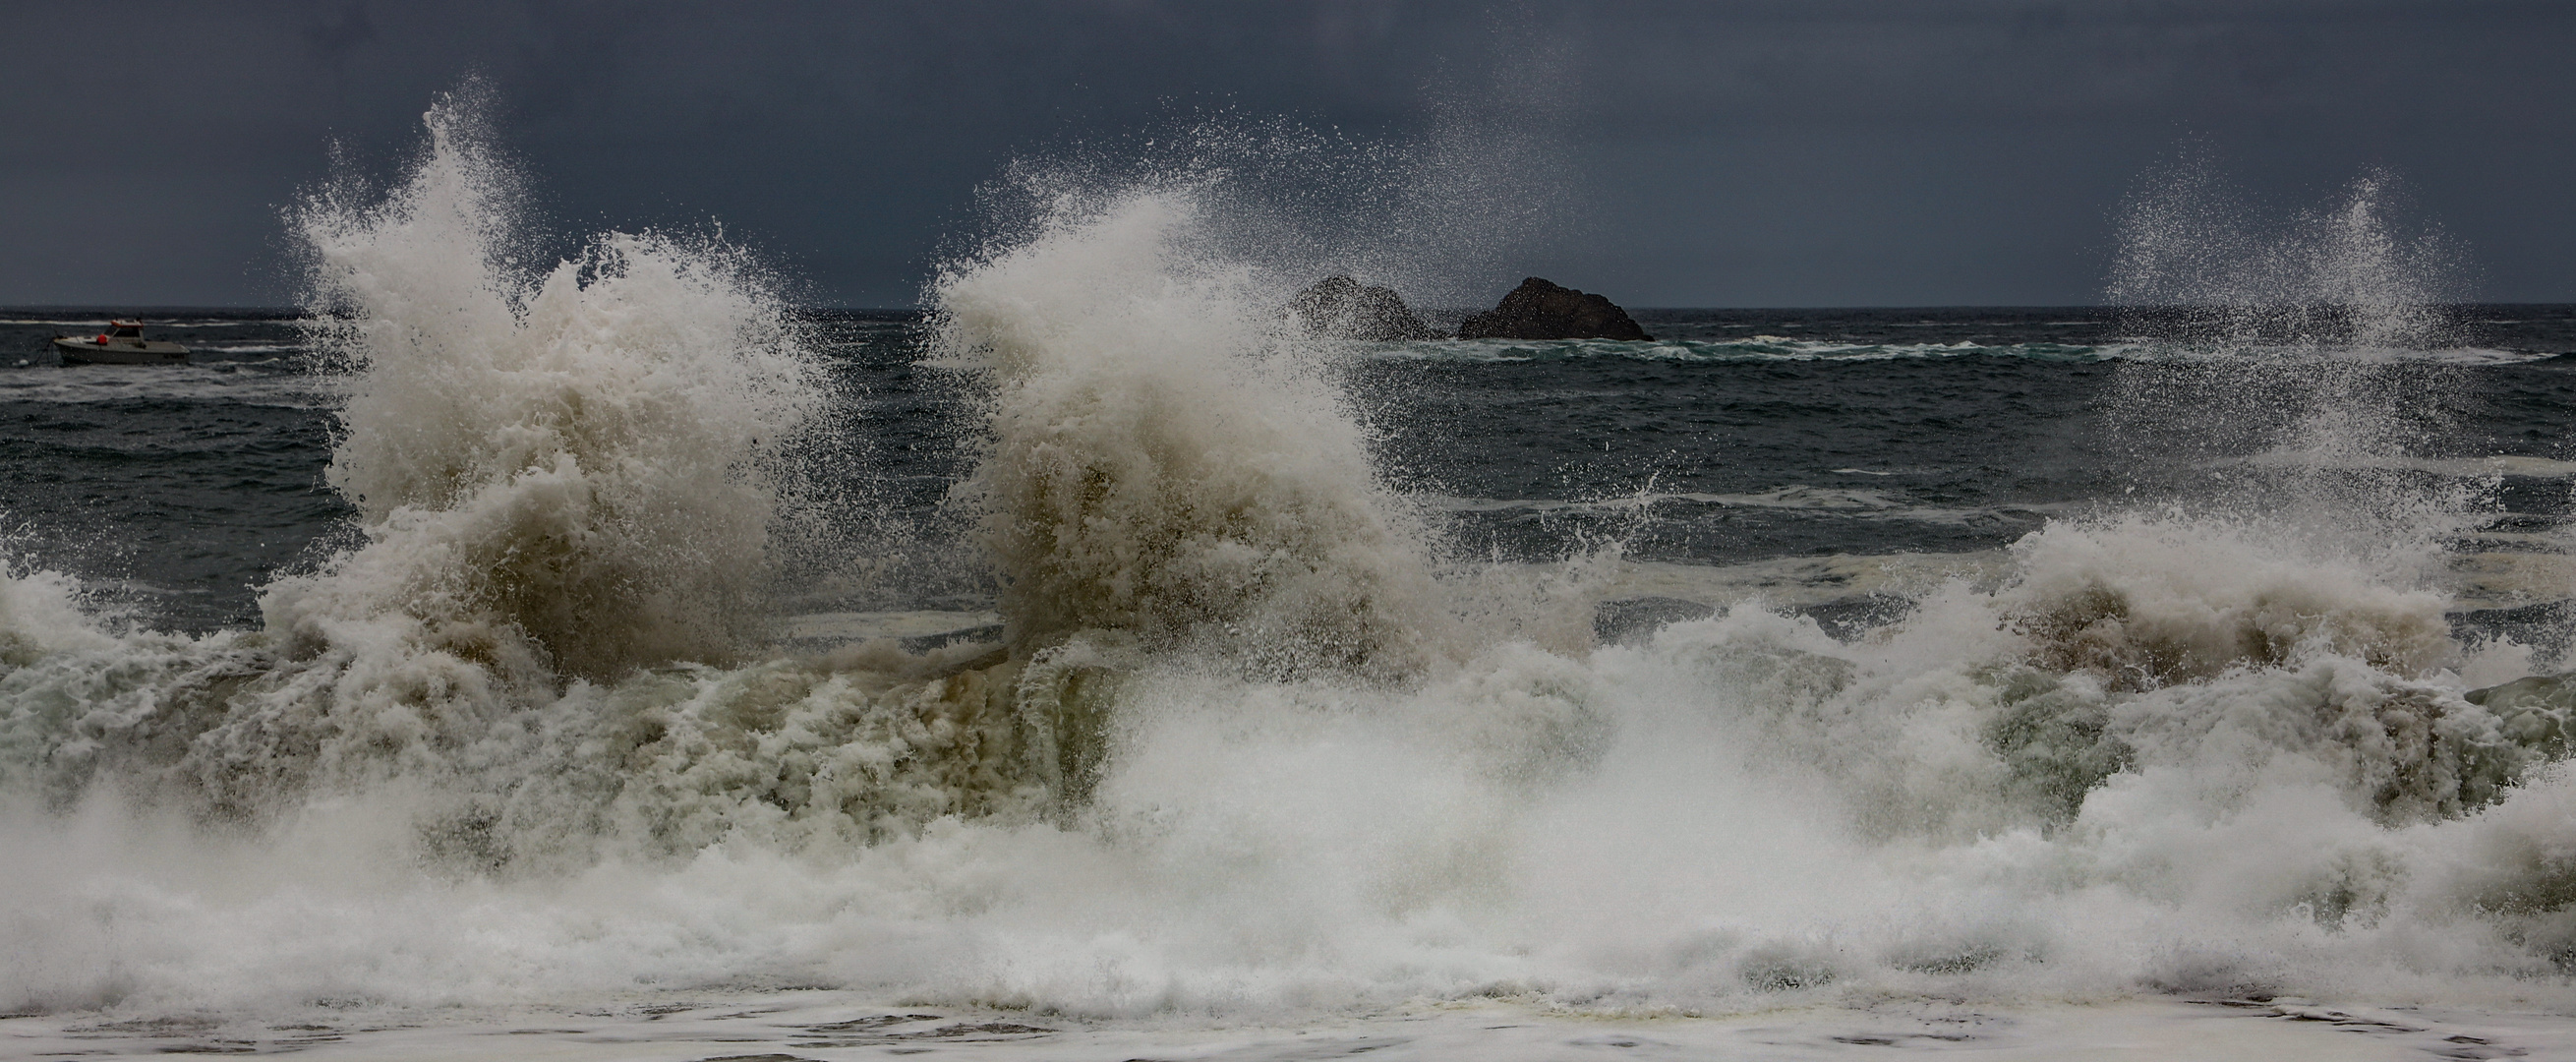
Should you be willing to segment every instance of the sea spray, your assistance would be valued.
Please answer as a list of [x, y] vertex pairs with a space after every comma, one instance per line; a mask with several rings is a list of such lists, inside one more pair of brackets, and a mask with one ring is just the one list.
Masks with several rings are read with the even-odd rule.
[[2348, 655], [2395, 674], [2420, 677], [2457, 661], [2441, 596], [2392, 586], [2366, 569], [2311, 555], [2304, 542], [2259, 523], [2171, 515], [2128, 515], [2084, 524], [2059, 521], [2013, 545], [2014, 580], [1997, 598], [2006, 626], [2031, 640], [2031, 663], [2053, 672], [2087, 671], [2118, 687], [2145, 689], [2211, 678], [2233, 668], [2279, 666], [2302, 652], [2324, 649]]
[[1089, 630], [1134, 636], [1151, 649], [1218, 651], [1267, 674], [1292, 675], [1314, 666], [1393, 678], [1416, 670], [1444, 631], [1418, 528], [1378, 484], [1363, 436], [1335, 393], [1277, 349], [1277, 307], [1237, 266], [1192, 258], [1184, 238], [1197, 208], [1186, 188], [1123, 195], [1101, 208], [1049, 219], [1035, 239], [950, 271], [936, 286], [943, 346], [951, 359], [989, 364], [994, 377], [990, 447], [967, 489], [984, 513], [984, 535], [1003, 579], [1002, 600], [1014, 643], [1032, 651]]
[[[350, 373], [330, 480], [358, 508], [363, 542], [267, 589], [262, 634], [203, 646], [206, 662], [173, 678], [152, 709], [121, 721], [117, 742], [200, 807], [233, 817], [290, 808], [304, 791], [400, 783], [452, 791], [501, 763], [536, 771], [513, 736], [573, 678], [615, 678], [643, 665], [730, 657], [762, 586], [770, 493], [761, 465], [816, 411], [809, 372], [779, 303], [737, 251], [664, 236], [612, 234], [541, 274], [511, 265], [514, 198], [467, 101], [450, 99], [426, 115], [430, 145], [407, 179], [376, 203], [343, 187], [314, 194], [292, 216], [313, 252], [322, 345]], [[490, 863], [497, 842], [456, 840], [488, 831], [492, 819], [477, 799], [423, 801], [433, 843]]]
[[[708, 525], [692, 499], [751, 504], [769, 434], [796, 408], [695, 390], [683, 347], [639, 340], [639, 367], [600, 363], [626, 334], [741, 337], [721, 276], [682, 244], [607, 240], [582, 266], [516, 285], [484, 239], [427, 239], [410, 262], [400, 210], [357, 214], [342, 261], [389, 255], [360, 306], [431, 306], [349, 318], [363, 363], [337, 481], [368, 497], [364, 543], [271, 596], [275, 627], [190, 640], [81, 623], [69, 583], [22, 571], [0, 596], [12, 652], [0, 681], [0, 892], [0, 1007], [109, 1008], [143, 1019], [210, 1008], [273, 1016], [555, 1002], [836, 985], [909, 1006], [998, 1005], [1056, 1017], [1284, 1020], [1452, 1003], [1631, 1016], [1925, 1000], [2095, 1002], [2141, 992], [2493, 1004], [2561, 998], [2573, 931], [2564, 708], [2465, 693], [2483, 651], [2448, 638], [2438, 586], [2406, 562], [2440, 543], [2353, 549], [2359, 531], [2219, 506], [2118, 509], [2056, 521], [1974, 574], [1915, 588], [1894, 620], [1838, 634], [1749, 600], [1612, 647], [1530, 640], [1519, 625], [1453, 617], [1504, 575], [1448, 572], [1376, 475], [1352, 397], [1307, 368], [1319, 350], [1274, 336], [1279, 291], [1198, 238], [1206, 202], [1165, 186], [1069, 209], [942, 277], [939, 356], [989, 372], [985, 460], [971, 489], [1007, 591], [1008, 643], [735, 655], [649, 606], [736, 592], [671, 576], [657, 547]], [[631, 609], [571, 631], [533, 586]], [[646, 429], [659, 416], [733, 422], [661, 426], [705, 453], [667, 454]], [[439, 331], [438, 291], [461, 291], [465, 332]], [[708, 308], [715, 332], [660, 322], [660, 308]], [[508, 389], [496, 412], [464, 400]]]
[[[1372, 138], [1341, 128], [1226, 110], [1175, 111], [1143, 129], [1015, 158], [996, 179], [977, 187], [979, 224], [952, 234], [943, 256], [943, 276], [970, 269], [1005, 248], [1033, 246], [1072, 219], [1099, 216], [1142, 194], [1187, 200], [1188, 224], [1166, 231], [1192, 272], [1232, 270], [1238, 294], [1257, 294], [1253, 317], [1267, 319], [1283, 308], [1290, 295], [1330, 275], [1392, 286], [1415, 311], [1440, 319], [1485, 306], [1522, 277], [1527, 257], [1561, 250], [1573, 201], [1570, 157], [1547, 135], [1565, 121], [1555, 87], [1519, 57], [1491, 71], [1487, 84], [1447, 86], [1416, 137]], [[933, 278], [926, 302], [937, 305], [942, 278]]]
[[2130, 308], [2134, 327], [2168, 340], [2187, 340], [2240, 351], [2286, 345], [2334, 343], [2366, 350], [2420, 349], [2445, 339], [2452, 323], [2442, 309], [2467, 272], [2463, 251], [2437, 227], [2407, 228], [2397, 220], [2399, 181], [2384, 171], [2368, 171], [2355, 178], [2332, 205], [2266, 218], [2225, 182], [2214, 159], [2194, 153], [2145, 178], [2118, 218], [2118, 249], [2104, 295], [2115, 305]]
[[[2291, 519], [2178, 512], [2063, 521], [2015, 549], [2000, 588], [1956, 582], [1923, 595], [1912, 615], [1851, 642], [1751, 604], [1666, 629], [1646, 646], [1559, 655], [1499, 637], [1427, 683], [1386, 690], [1311, 668], [1286, 685], [1169, 668], [1209, 645], [1112, 607], [1022, 628], [1029, 643], [1076, 629], [1058, 648], [1125, 677], [1084, 719], [1114, 734], [1083, 817], [1144, 867], [1163, 937], [1013, 965], [977, 994], [1012, 1001], [1080, 999], [1112, 1011], [1205, 1005], [1204, 984], [1262, 999], [1373, 978], [1377, 962], [1413, 964], [1399, 983], [1587, 1000], [1686, 1001], [1847, 986], [2014, 992], [2053, 976], [2098, 990], [2257, 991], [2285, 982], [2349, 988], [2325, 964], [2356, 961], [2384, 986], [2437, 953], [2444, 968], [2531, 971], [2534, 959], [2433, 885], [2452, 857], [2390, 831], [2446, 828], [2515, 797], [2552, 754], [2461, 693], [2441, 599], [2406, 562], [2439, 548], [2419, 535], [2378, 553]], [[1144, 370], [1172, 336], [1223, 351], [1246, 315], [1215, 295], [1247, 286], [1222, 272], [1172, 274], [1189, 255], [1153, 237], [1189, 215], [1154, 202], [1091, 227], [1060, 226], [975, 282], [952, 287], [951, 356], [981, 358], [997, 375], [995, 454], [1090, 452], [1151, 433], [1144, 421], [1093, 414], [1104, 371], [1067, 354], [1146, 351], [1128, 362]], [[984, 487], [1006, 573], [1058, 547], [1015, 532], [1152, 528], [1168, 507], [1093, 521], [1100, 494], [1012, 485], [988, 463]], [[1032, 569], [1051, 579], [1078, 571], [1083, 600], [1127, 593], [1125, 560], [1162, 558], [1128, 539], [1089, 537], [1103, 563]], [[1120, 397], [1152, 394], [1150, 377], [1117, 381]], [[1853, 915], [1869, 908], [1910, 912], [1883, 925]], [[1014, 392], [1020, 373], [1064, 390]], [[1171, 964], [1215, 950], [1191, 978]], [[1117, 429], [1066, 443], [1066, 427]], [[2171, 943], [2141, 960], [2138, 941]]]
[[2453, 483], [2436, 490], [2390, 461], [2409, 452], [2449, 449], [2454, 416], [2439, 403], [2419, 399], [2457, 390], [2456, 368], [2408, 356], [2448, 339], [2457, 328], [2446, 306], [2470, 271], [2462, 250], [2436, 226], [2407, 224], [2396, 178], [2378, 171], [2362, 173], [2329, 205], [2270, 217], [2228, 186], [2210, 158], [2195, 155], [2151, 177], [2123, 209], [2108, 298], [2125, 307], [2124, 322], [2142, 345], [2141, 356], [2123, 361], [2107, 421], [2141, 473], [2183, 459], [2207, 468], [2173, 504], [2257, 516], [2379, 556], [2382, 565], [2438, 566], [2441, 540], [2474, 524], [2480, 483]]
[[[951, 688], [923, 692], [917, 659], [852, 687], [829, 664], [722, 672], [755, 634], [773, 489], [766, 472], [820, 405], [810, 366], [782, 305], [739, 251], [702, 241], [611, 233], [549, 271], [514, 269], [514, 194], [467, 102], [447, 101], [428, 114], [429, 146], [407, 179], [378, 201], [352, 182], [318, 191], [292, 217], [313, 248], [324, 348], [349, 374], [330, 480], [359, 508], [362, 542], [264, 594], [267, 629], [190, 639], [140, 633], [117, 639], [57, 620], [21, 639], [37, 657], [15, 672], [11, 781], [69, 802], [97, 782], [222, 819], [263, 822], [313, 799], [390, 787], [412, 793], [425, 859], [493, 871], [543, 851], [577, 863], [597, 846], [661, 853], [705, 844], [751, 807], [806, 801], [863, 841], [890, 812], [907, 824], [978, 807], [961, 781], [927, 804], [894, 791], [908, 753], [803, 761], [774, 746], [755, 777], [713, 767], [781, 725], [819, 746], [845, 743]], [[625, 757], [667, 767], [677, 781], [644, 772], [645, 791], [703, 796], [634, 812]], [[14, 612], [61, 610], [59, 581], [36, 575], [10, 587]], [[942, 742], [920, 734], [877, 740], [919, 753]], [[982, 699], [951, 697], [971, 717]]]
[[55, 653], [81, 649], [101, 648], [113, 642], [86, 606], [82, 585], [71, 576], [15, 559], [0, 561], [0, 664], [25, 667]]
[[565, 674], [608, 678], [637, 665], [727, 656], [766, 573], [764, 548], [773, 495], [763, 467], [819, 408], [819, 391], [782, 303], [739, 250], [667, 236], [607, 234], [574, 259], [535, 274], [509, 266], [512, 203], [472, 113], [453, 100], [429, 112], [430, 150], [407, 181], [380, 203], [359, 205], [331, 193], [312, 196], [293, 218], [313, 250], [319, 302], [339, 312], [320, 329], [323, 346], [352, 373], [329, 481], [358, 507], [368, 541], [313, 576], [283, 581], [263, 604], [271, 629], [320, 644], [335, 640], [335, 627], [400, 614], [428, 644], [452, 643], [493, 659], [529, 653]]

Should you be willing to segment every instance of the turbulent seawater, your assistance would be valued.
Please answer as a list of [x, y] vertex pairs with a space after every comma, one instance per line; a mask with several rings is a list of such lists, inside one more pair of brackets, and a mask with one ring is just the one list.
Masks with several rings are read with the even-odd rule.
[[98, 328], [105, 310], [21, 309], [0, 320], [0, 475], [11, 559], [0, 603], [0, 1054], [296, 1051], [324, 1057], [811, 1058], [1833, 1057], [1915, 1047], [2022, 1057], [2576, 1057], [2576, 776], [2570, 776], [2571, 506], [2576, 307], [2435, 304], [2438, 256], [2389, 229], [2373, 186], [2255, 236], [2215, 236], [2169, 203], [2134, 206], [2112, 298], [2167, 309], [1640, 311], [1655, 342], [1346, 342], [1297, 336], [1278, 311], [1316, 261], [1256, 260], [1223, 236], [1234, 199], [1182, 180], [1059, 197], [938, 271], [919, 314], [806, 310], [749, 254], [712, 238], [605, 233], [562, 260], [527, 254], [512, 182], [469, 121], [442, 109], [416, 168], [388, 186], [333, 185], [288, 212], [314, 278], [304, 310], [147, 312], [152, 331], [194, 348], [186, 368], [59, 367], [44, 340]]

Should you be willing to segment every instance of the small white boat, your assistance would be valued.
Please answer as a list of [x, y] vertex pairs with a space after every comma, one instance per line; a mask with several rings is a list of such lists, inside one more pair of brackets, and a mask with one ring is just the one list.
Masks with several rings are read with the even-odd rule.
[[164, 341], [150, 341], [143, 338], [139, 321], [111, 320], [107, 331], [92, 337], [55, 337], [51, 344], [65, 365], [94, 364], [185, 364], [188, 360], [188, 349], [181, 345]]

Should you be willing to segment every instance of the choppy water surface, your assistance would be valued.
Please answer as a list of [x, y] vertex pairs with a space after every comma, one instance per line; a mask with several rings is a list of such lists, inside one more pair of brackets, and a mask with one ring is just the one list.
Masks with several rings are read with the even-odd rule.
[[[1719, 570], [1805, 557], [1973, 554], [2001, 548], [2057, 517], [2189, 500], [2284, 456], [2258, 425], [2194, 422], [2192, 408], [2124, 410], [2121, 380], [2205, 355], [2186, 345], [2125, 338], [2139, 323], [2108, 309], [1640, 310], [1658, 334], [1730, 354], [1672, 358], [1669, 342], [1322, 344], [1305, 352], [1351, 400], [1380, 475], [1432, 515], [1444, 550], [1545, 564], [1614, 540], [1628, 559]], [[81, 576], [101, 598], [130, 606], [146, 625], [203, 633], [256, 621], [258, 589], [281, 574], [320, 562], [354, 514], [324, 480], [341, 382], [326, 373], [302, 315], [277, 311], [174, 312], [153, 323], [196, 349], [188, 369], [58, 368], [43, 339], [99, 326], [105, 313], [14, 311], [0, 338], [27, 356], [0, 384], [9, 419], [7, 479], [21, 555]], [[972, 375], [921, 363], [930, 334], [918, 312], [796, 311], [833, 404], [802, 455], [856, 525], [833, 530], [835, 551], [860, 532], [912, 568], [889, 571], [878, 557], [798, 556], [807, 568], [868, 568], [866, 575], [790, 586], [791, 603], [810, 611], [988, 608], [995, 591], [979, 554], [938, 540], [963, 527], [947, 496], [975, 465], [979, 393]], [[2484, 306], [2452, 310], [2477, 344], [2389, 354], [2397, 387], [2439, 388], [2433, 407], [2399, 411], [2437, 423], [2374, 463], [2438, 489], [2479, 492], [2477, 540], [2496, 545], [2556, 527], [2566, 508], [2569, 350], [2576, 349], [2576, 309]], [[2154, 433], [2233, 436], [2174, 455], [2135, 438]], [[1831, 338], [1731, 340], [1802, 332]]]
[[596, 1058], [1838, 1057], [1900, 1049], [2218, 1057], [2569, 1057], [2576, 948], [2576, 778], [2570, 778], [2568, 401], [2576, 310], [2439, 306], [2370, 196], [2281, 225], [2259, 271], [2174, 279], [2143, 206], [2113, 294], [2190, 310], [1646, 311], [1652, 343], [1342, 343], [1283, 335], [1276, 307], [1320, 262], [1244, 262], [1211, 237], [1227, 198], [1183, 182], [1063, 198], [942, 271], [923, 315], [802, 311], [746, 253], [704, 238], [606, 234], [557, 268], [515, 270], [509, 188], [450, 110], [420, 165], [385, 198], [319, 193], [292, 215], [315, 264], [313, 312], [146, 314], [199, 355], [184, 369], [59, 368], [43, 340], [97, 325], [99, 311], [10, 311], [0, 401], [13, 561], [0, 605], [0, 1051], [26, 1057], [190, 1051]]

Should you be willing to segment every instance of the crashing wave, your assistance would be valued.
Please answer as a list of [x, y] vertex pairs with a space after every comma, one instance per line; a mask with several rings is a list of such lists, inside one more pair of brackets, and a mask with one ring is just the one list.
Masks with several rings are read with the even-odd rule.
[[1195, 213], [1186, 193], [1131, 195], [1097, 211], [1052, 218], [1036, 238], [949, 273], [937, 285], [941, 340], [950, 360], [989, 365], [993, 378], [988, 451], [966, 490], [984, 511], [984, 537], [1002, 577], [1002, 607], [1016, 644], [1035, 647], [1085, 630], [1124, 631], [1159, 649], [1188, 647], [1230, 654], [1262, 673], [1285, 675], [1320, 666], [1393, 678], [1420, 668], [1443, 627], [1416, 526], [1378, 485], [1362, 433], [1334, 393], [1275, 350], [1269, 298], [1223, 262], [1192, 261], [1178, 237]]

